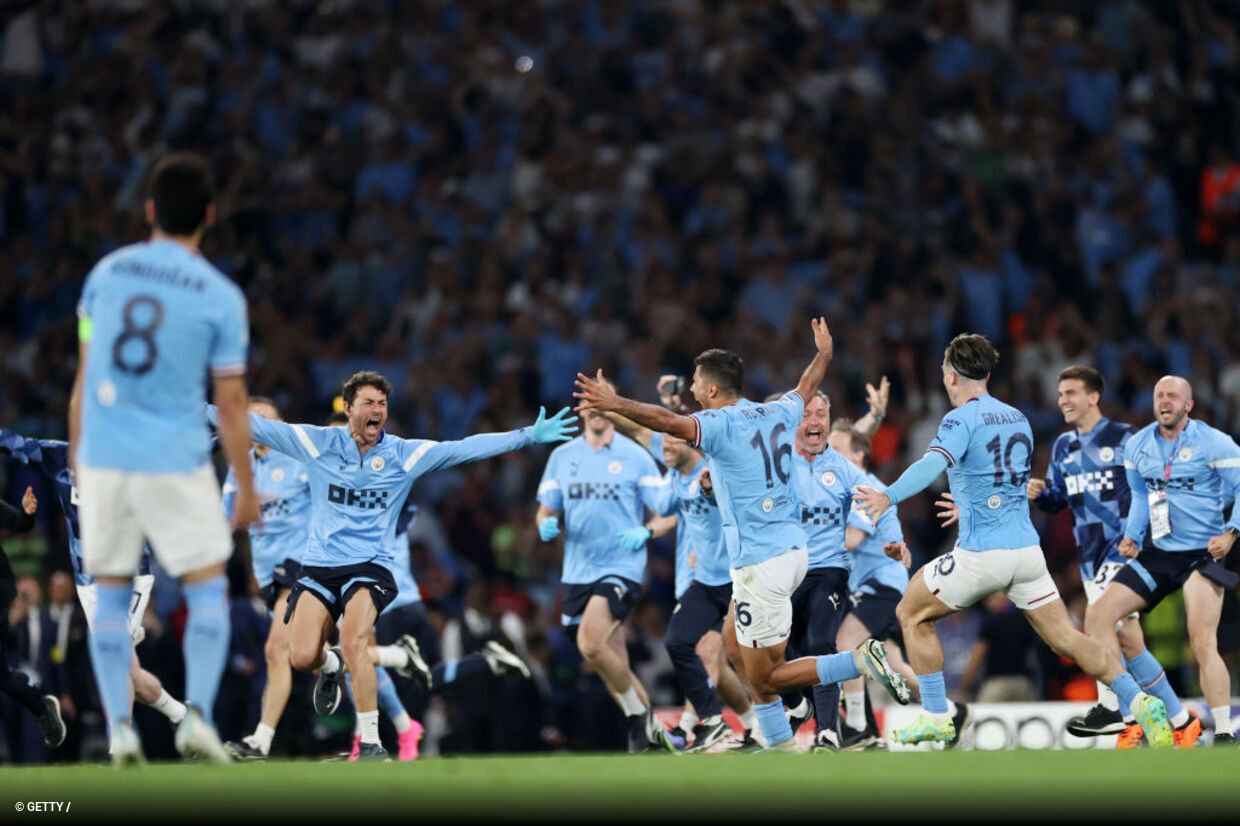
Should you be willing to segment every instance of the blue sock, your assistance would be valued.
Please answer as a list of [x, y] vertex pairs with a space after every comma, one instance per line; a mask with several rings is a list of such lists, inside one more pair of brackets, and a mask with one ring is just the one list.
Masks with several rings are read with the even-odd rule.
[[485, 658], [480, 654], [475, 653], [466, 655], [458, 660], [439, 663], [432, 667], [432, 680], [431, 693], [438, 693], [443, 690], [449, 685], [458, 681], [465, 681], [492, 674]]
[[766, 740], [768, 748], [792, 739], [794, 735], [784, 710], [782, 700], [778, 699], [766, 704], [753, 704], [752, 708], [756, 713], [760, 728]]
[[1110, 685], [1111, 690], [1117, 695], [1121, 704], [1121, 711], [1130, 710], [1133, 702], [1141, 691], [1134, 677], [1126, 672], [1119, 675]]
[[1153, 655], [1146, 649], [1135, 657], [1125, 661], [1128, 669], [1143, 691], [1157, 697], [1163, 701], [1169, 719], [1178, 717], [1184, 710], [1181, 701], [1167, 679], [1164, 670]]
[[815, 663], [818, 676], [822, 685], [829, 685], [862, 676], [856, 665], [852, 651], [818, 656]]
[[188, 610], [188, 616], [184, 637], [184, 649], [186, 653], [186, 701], [197, 708], [209, 723], [213, 718], [214, 704], [226, 662], [230, 641], [230, 621], [227, 591], [228, 581], [223, 574], [211, 579], [182, 587]]
[[949, 710], [943, 673], [938, 671], [929, 674], [917, 675], [923, 707], [925, 711], [934, 714], [946, 714]]
[[131, 717], [129, 676], [130, 659], [133, 655], [133, 643], [128, 624], [128, 611], [133, 592], [132, 585], [111, 585], [97, 582], [97, 603], [93, 632], [88, 635], [88, 643], [95, 677], [109, 725]]
[[401, 701], [391, 678], [384, 668], [376, 666], [377, 692], [378, 704], [379, 708], [389, 720], [396, 719], [400, 714], [405, 713], [405, 709]]

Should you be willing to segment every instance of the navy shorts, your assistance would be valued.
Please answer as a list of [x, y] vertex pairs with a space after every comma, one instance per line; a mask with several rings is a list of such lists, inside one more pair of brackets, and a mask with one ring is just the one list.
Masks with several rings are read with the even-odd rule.
[[682, 595], [675, 608], [668, 624], [665, 642], [665, 646], [684, 645], [695, 645], [709, 631], [720, 631], [732, 597], [732, 583], [716, 586], [710, 586], [694, 580]]
[[1125, 585], [1143, 598], [1147, 604], [1142, 610], [1146, 613], [1156, 606], [1166, 597], [1180, 588], [1194, 571], [1200, 572], [1205, 578], [1227, 590], [1233, 590], [1240, 581], [1240, 575], [1228, 570], [1221, 564], [1213, 559], [1206, 549], [1187, 551], [1165, 551], [1147, 545], [1140, 553], [1117, 573], [1112, 581]]
[[836, 652], [836, 637], [849, 605], [847, 584], [849, 576], [849, 570], [836, 567], [810, 569], [792, 596], [793, 621], [789, 641], [789, 648], [800, 656], [831, 654]]
[[898, 636], [900, 629], [896, 614], [896, 608], [904, 594], [889, 586], [879, 584], [871, 580], [863, 583], [863, 587], [871, 589], [874, 593], [858, 590], [850, 595], [851, 612], [862, 624], [874, 639], [881, 641]]
[[297, 601], [305, 593], [311, 594], [326, 606], [334, 622], [343, 614], [344, 607], [359, 588], [368, 589], [377, 611], [381, 612], [395, 597], [398, 590], [391, 572], [387, 568], [375, 563], [366, 563], [329, 567], [313, 566], [302, 566], [300, 576], [289, 599], [285, 617], [286, 624], [292, 616]]
[[298, 561], [291, 559], [286, 559], [281, 563], [276, 565], [273, 569], [273, 581], [263, 589], [263, 596], [269, 611], [274, 609], [281, 588], [286, 588], [290, 590], [295, 589], [297, 582], [301, 575], [301, 566]]
[[640, 594], [641, 584], [619, 576], [608, 576], [590, 583], [582, 584], [563, 583], [564, 592], [562, 604], [562, 626], [574, 628], [580, 624], [586, 606], [592, 596], [597, 594], [606, 598], [611, 615], [619, 621], [623, 622], [632, 610]]

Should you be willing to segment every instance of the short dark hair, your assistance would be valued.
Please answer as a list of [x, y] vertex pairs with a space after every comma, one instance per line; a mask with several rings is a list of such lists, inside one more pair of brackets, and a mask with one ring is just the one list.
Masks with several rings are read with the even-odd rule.
[[251, 395], [248, 400], [248, 405], [261, 404], [271, 407], [278, 418], [280, 415], [279, 408], [275, 401], [269, 397], [258, 395]]
[[342, 411], [333, 411], [327, 418], [325, 424], [328, 426], [334, 426], [342, 424], [347, 424], [349, 420], [347, 414]]
[[148, 197], [154, 201], [156, 226], [162, 231], [172, 235], [190, 236], [205, 225], [207, 209], [214, 196], [214, 187], [210, 168], [201, 156], [187, 152], [177, 152], [161, 158], [151, 170], [148, 183]]
[[744, 380], [744, 365], [740, 356], [730, 351], [717, 348], [712, 348], [700, 354], [694, 361], [696, 367], [700, 367], [704, 375], [726, 392], [734, 393], [739, 395], [742, 391]]
[[1082, 381], [1087, 392], [1097, 393], [1101, 396], [1105, 389], [1105, 382], [1101, 373], [1095, 368], [1084, 365], [1072, 365], [1063, 369], [1058, 376], [1058, 382], [1073, 379]]
[[370, 386], [380, 391], [386, 396], [392, 396], [392, 386], [390, 381], [381, 374], [375, 371], [364, 371], [355, 372], [344, 384], [341, 395], [345, 403], [351, 406], [355, 400], [358, 390], [363, 387]]
[[999, 353], [986, 336], [978, 334], [961, 334], [952, 339], [945, 351], [945, 362], [960, 375], [968, 379], [979, 381], [986, 379], [999, 359]]

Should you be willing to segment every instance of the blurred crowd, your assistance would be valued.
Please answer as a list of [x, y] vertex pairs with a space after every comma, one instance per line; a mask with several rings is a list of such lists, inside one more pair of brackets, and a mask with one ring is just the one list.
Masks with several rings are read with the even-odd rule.
[[[893, 385], [891, 410], [874, 443], [877, 473], [889, 481], [927, 445], [946, 406], [938, 364], [945, 343], [960, 330], [988, 334], [1003, 354], [992, 392], [1027, 412], [1039, 441], [1038, 469], [1062, 421], [1055, 404], [1057, 370], [1075, 361], [1096, 365], [1110, 383], [1103, 407], [1113, 418], [1148, 423], [1153, 382], [1166, 372], [1192, 379], [1199, 419], [1240, 432], [1240, 22], [1208, 1], [1071, 3], [1060, 0], [792, 0], [759, 4], [714, 0], [467, 3], [456, 0], [92, 0], [80, 3], [7, 0], [0, 60], [0, 423], [30, 436], [62, 437], [76, 356], [74, 309], [83, 278], [102, 253], [143, 237], [142, 176], [151, 160], [170, 148], [206, 154], [217, 173], [219, 217], [204, 252], [247, 292], [251, 322], [250, 388], [277, 399], [289, 420], [322, 421], [342, 379], [359, 367], [378, 368], [393, 381], [392, 432], [441, 439], [529, 423], [540, 406], [569, 404], [574, 373], [602, 366], [628, 394], [653, 400], [659, 374], [687, 372], [697, 351], [723, 345], [745, 357], [751, 397], [791, 386], [811, 349], [807, 317], [825, 314], [837, 343], [826, 385], [838, 416], [864, 414], [864, 383], [887, 374]], [[613, 713], [599, 683], [582, 674], [555, 622], [560, 547], [537, 541], [533, 495], [546, 453], [527, 451], [434, 477], [418, 490], [414, 572], [442, 624], [507, 621], [537, 667], [546, 714], [530, 735], [535, 745], [588, 744], [590, 714]], [[635, 658], [665, 702], [678, 702], [659, 640], [671, 599], [671, 548], [652, 543], [647, 602], [632, 621]], [[38, 580], [65, 566], [63, 525], [48, 494], [36, 535], [4, 545]], [[1069, 517], [1034, 514], [1062, 590], [1081, 608]], [[952, 538], [937, 527], [927, 495], [900, 507], [919, 564]], [[1039, 694], [1064, 697], [1071, 670], [1043, 656]], [[1168, 669], [1183, 659], [1173, 607], [1164, 610]], [[1240, 620], [1230, 599], [1220, 641], [1235, 662]], [[9, 467], [8, 493], [42, 481]], [[152, 613], [164, 625], [176, 607], [175, 593]]]

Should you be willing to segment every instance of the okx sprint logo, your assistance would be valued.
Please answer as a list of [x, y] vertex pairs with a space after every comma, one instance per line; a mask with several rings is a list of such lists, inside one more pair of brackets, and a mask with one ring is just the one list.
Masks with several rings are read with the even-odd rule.
[[363, 489], [358, 490], [330, 484], [328, 491], [328, 498], [332, 503], [365, 509], [386, 509], [389, 491]]

